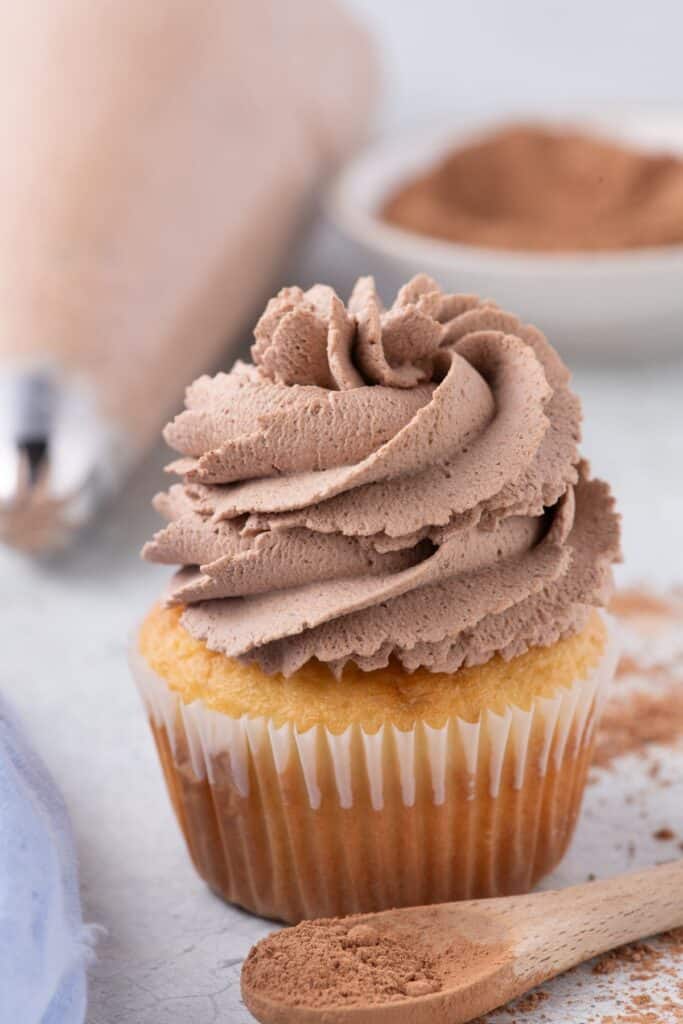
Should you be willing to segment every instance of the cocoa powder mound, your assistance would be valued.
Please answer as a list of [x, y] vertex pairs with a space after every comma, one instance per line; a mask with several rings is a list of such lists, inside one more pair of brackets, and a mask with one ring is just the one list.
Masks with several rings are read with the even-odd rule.
[[324, 919], [305, 922], [265, 938], [251, 950], [243, 966], [242, 977], [243, 990], [248, 989], [291, 1005], [322, 1008], [343, 1005], [369, 1005], [398, 1001], [439, 991], [441, 986], [436, 962], [423, 953], [393, 937], [384, 936], [366, 924], [354, 924], [354, 918], [343, 920]]
[[646, 152], [574, 130], [555, 130], [533, 125], [511, 125], [451, 152], [437, 165], [399, 187], [385, 203], [380, 213], [384, 220], [419, 234], [490, 248], [526, 251], [585, 251], [618, 250], [683, 243], [683, 159], [671, 154]]

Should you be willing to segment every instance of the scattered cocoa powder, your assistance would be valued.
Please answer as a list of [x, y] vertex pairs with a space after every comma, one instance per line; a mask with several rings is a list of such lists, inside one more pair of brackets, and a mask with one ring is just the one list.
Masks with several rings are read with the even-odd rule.
[[653, 833], [653, 838], [659, 841], [670, 841], [676, 838], [676, 834], [671, 828], [667, 827], [662, 827]]
[[683, 160], [674, 155], [651, 153], [567, 128], [554, 130], [535, 125], [510, 125], [449, 153], [435, 166], [399, 187], [386, 201], [380, 213], [386, 221], [420, 234], [497, 249], [540, 251], [582, 251], [619, 250], [683, 242]]
[[520, 998], [506, 1008], [506, 1012], [512, 1017], [517, 1013], [527, 1014], [535, 1011], [544, 1002], [549, 998], [548, 992], [541, 990], [531, 992]]
[[[644, 588], [634, 587], [617, 591], [610, 604], [610, 612], [620, 619], [631, 638], [639, 637], [638, 648], [644, 652], [639, 657], [631, 651], [621, 657], [616, 673], [617, 680], [625, 685], [613, 689], [602, 716], [598, 731], [593, 765], [602, 768], [611, 767], [616, 759], [626, 754], [650, 754], [650, 745], [657, 744], [671, 747], [683, 740], [683, 660], [675, 654], [667, 653], [667, 643], [662, 647], [655, 638], [664, 630], [663, 638], [683, 630], [683, 593], [656, 594]], [[662, 770], [661, 761], [654, 759], [646, 771], [652, 779], [659, 779]], [[657, 660], [652, 657], [653, 651], [665, 655]], [[681, 643], [672, 646], [673, 651], [681, 651]], [[597, 781], [598, 776], [592, 773], [588, 782]], [[667, 780], [660, 780], [659, 785], [664, 787], [670, 784]]]
[[643, 970], [651, 972], [660, 960], [662, 955], [653, 945], [646, 943], [633, 943], [618, 948], [603, 955], [594, 965], [592, 969], [594, 974], [610, 974], [628, 964], [637, 964]]
[[624, 699], [616, 697], [608, 702], [603, 713], [597, 735], [594, 764], [600, 767], [609, 767], [616, 758], [629, 753], [641, 752], [650, 744], [673, 745], [683, 737], [683, 681], [671, 680], [667, 687], [651, 693], [635, 692]]
[[679, 617], [682, 613], [678, 603], [674, 596], [662, 596], [644, 588], [634, 587], [620, 589], [613, 595], [609, 609], [611, 613], [621, 618], [628, 619], [650, 616], [661, 617], [668, 619]]
[[321, 1008], [342, 1005], [369, 1005], [398, 1001], [439, 991], [441, 983], [437, 962], [421, 950], [393, 936], [384, 935], [365, 924], [353, 924], [353, 917], [343, 920], [324, 919], [306, 922], [268, 937], [252, 948], [243, 966], [242, 977], [243, 989], [286, 1001], [289, 1005]]
[[659, 938], [669, 950], [676, 955], [683, 957], [683, 927], [678, 927], [662, 934]]
[[[626, 973], [629, 981], [647, 984], [647, 991], [627, 993], [624, 1000], [624, 1013], [602, 1017], [601, 1024], [683, 1024], [683, 927], [661, 934], [652, 942], [626, 945], [604, 955], [593, 966], [593, 973], [598, 976], [611, 975], [621, 971]], [[661, 993], [657, 983], [665, 977], [678, 983], [679, 998], [675, 1000], [668, 994]]]

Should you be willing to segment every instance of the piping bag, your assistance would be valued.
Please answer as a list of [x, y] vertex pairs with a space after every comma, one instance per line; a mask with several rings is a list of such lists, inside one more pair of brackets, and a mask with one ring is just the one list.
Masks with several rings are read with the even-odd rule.
[[0, 9], [0, 51], [3, 67], [0, 113], [0, 541], [35, 551], [64, 545], [149, 446], [190, 380], [214, 361], [270, 285], [320, 180], [364, 136], [373, 93], [374, 67], [368, 38], [332, 0], [65, 0], [23, 0]]

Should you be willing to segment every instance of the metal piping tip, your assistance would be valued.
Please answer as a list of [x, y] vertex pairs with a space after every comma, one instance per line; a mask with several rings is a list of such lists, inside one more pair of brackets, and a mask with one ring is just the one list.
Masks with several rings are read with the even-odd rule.
[[120, 479], [124, 468], [123, 447], [121, 435], [103, 420], [88, 389], [81, 383], [52, 368], [0, 370], [0, 542], [25, 552], [36, 553], [59, 549], [69, 543], [78, 529], [90, 519], [98, 505]]

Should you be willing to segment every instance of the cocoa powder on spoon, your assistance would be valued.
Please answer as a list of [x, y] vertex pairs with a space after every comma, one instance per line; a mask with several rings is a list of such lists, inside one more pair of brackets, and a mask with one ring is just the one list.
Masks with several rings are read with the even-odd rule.
[[322, 1007], [347, 1001], [352, 1005], [372, 1005], [440, 991], [439, 964], [417, 946], [391, 936], [383, 936], [375, 929], [365, 924], [355, 924], [352, 917], [343, 921], [325, 920], [310, 921], [277, 934], [277, 942], [264, 941], [252, 949], [242, 970], [245, 983], [270, 992], [277, 991], [279, 997], [294, 1005]]

